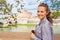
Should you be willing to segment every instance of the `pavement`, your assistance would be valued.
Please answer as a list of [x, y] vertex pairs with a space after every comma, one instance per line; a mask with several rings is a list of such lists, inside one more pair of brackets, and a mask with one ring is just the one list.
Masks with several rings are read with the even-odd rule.
[[[0, 40], [31, 40], [30, 35], [30, 33], [26, 32], [0, 32]], [[54, 34], [54, 40], [60, 40], [60, 34]]]

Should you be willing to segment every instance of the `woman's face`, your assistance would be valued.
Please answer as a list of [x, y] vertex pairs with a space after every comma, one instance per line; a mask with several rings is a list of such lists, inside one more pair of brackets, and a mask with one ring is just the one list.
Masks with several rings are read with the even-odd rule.
[[45, 18], [47, 14], [46, 12], [46, 8], [42, 6], [39, 6], [38, 9], [37, 14], [39, 19], [41, 19], [41, 20]]

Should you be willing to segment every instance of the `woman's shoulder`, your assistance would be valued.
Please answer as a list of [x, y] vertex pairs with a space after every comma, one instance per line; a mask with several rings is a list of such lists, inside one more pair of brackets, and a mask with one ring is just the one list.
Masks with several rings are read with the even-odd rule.
[[52, 25], [46, 18], [46, 20], [42, 22], [43, 26], [52, 26]]

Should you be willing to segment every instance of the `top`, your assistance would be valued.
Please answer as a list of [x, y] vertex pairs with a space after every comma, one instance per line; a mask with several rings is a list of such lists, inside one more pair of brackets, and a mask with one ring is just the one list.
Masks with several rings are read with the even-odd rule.
[[44, 18], [37, 26], [35, 29], [35, 38], [34, 36], [33, 40], [54, 40], [53, 34], [53, 30], [52, 25], [47, 19], [48, 18]]

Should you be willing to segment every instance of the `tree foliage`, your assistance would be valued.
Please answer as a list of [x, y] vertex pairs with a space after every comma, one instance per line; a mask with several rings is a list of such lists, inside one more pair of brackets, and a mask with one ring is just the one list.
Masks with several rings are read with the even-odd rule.
[[0, 3], [0, 6], [1, 4], [4, 8], [1, 7], [0, 10], [5, 9], [3, 10], [4, 14], [6, 14], [10, 12], [11, 12], [12, 8], [12, 5], [8, 6], [8, 3], [7, 5], [6, 0], [2, 0]]
[[60, 1], [56, 0], [50, 0], [51, 2], [51, 7], [53, 12], [52, 13], [52, 17], [54, 18], [58, 18], [59, 13], [57, 12], [60, 12]]

